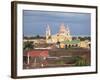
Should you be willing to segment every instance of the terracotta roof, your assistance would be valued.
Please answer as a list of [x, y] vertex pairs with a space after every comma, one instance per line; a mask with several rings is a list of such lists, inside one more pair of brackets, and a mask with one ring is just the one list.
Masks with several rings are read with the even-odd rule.
[[24, 56], [28, 56], [29, 53], [29, 56], [34, 57], [42, 56], [43, 57], [48, 57], [49, 55], [47, 50], [45, 50], [39, 51], [41, 50], [37, 51], [38, 50], [34, 51], [35, 50], [24, 52]]

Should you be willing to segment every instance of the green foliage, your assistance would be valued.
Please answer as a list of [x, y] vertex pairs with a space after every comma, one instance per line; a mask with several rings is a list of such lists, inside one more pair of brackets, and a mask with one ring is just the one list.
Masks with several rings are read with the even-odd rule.
[[92, 37], [79, 37], [77, 38], [81, 40], [79, 41], [82, 41], [89, 40], [90, 42], [91, 38]]
[[86, 60], [81, 57], [77, 56], [75, 59], [75, 66], [87, 66], [88, 65], [86, 61]]
[[40, 39], [40, 35], [36, 35], [37, 40], [39, 37]]
[[64, 61], [58, 61], [54, 64], [58, 64], [61, 65], [65, 64]]
[[26, 50], [30, 50], [34, 49], [34, 44], [33, 46], [32, 42], [28, 42], [28, 41], [23, 44], [23, 49]]

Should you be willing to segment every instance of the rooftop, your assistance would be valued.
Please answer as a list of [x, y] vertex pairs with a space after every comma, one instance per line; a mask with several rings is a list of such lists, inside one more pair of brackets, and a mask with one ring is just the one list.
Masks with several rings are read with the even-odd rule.
[[77, 44], [81, 41], [79, 40], [73, 40], [71, 41], [64, 41], [61, 43], [68, 44]]

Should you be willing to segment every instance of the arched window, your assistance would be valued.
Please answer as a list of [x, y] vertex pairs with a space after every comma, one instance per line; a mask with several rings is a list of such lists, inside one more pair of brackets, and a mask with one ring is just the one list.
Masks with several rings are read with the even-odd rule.
[[65, 48], [66, 50], [68, 47], [66, 43]]
[[70, 43], [69, 45], [69, 49], [71, 47]]
[[76, 47], [78, 47], [78, 44], [76, 44]]

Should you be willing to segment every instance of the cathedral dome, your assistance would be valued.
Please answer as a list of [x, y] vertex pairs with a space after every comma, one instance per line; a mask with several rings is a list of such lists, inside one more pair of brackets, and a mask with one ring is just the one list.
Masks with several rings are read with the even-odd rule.
[[[63, 41], [67, 41], [65, 40], [71, 41], [72, 39], [71, 34], [70, 36], [70, 31], [67, 25], [67, 28], [64, 24], [63, 22], [60, 26], [58, 33], [54, 34], [56, 35], [51, 35], [51, 31], [49, 26], [47, 24], [46, 35], [46, 42], [49, 43], [55, 43], [59, 41], [62, 42]], [[50, 35], [50, 39], [49, 37]]]
[[70, 34], [68, 27], [65, 27], [64, 23], [63, 22], [60, 26], [60, 28], [58, 34], [61, 35], [66, 35]]

